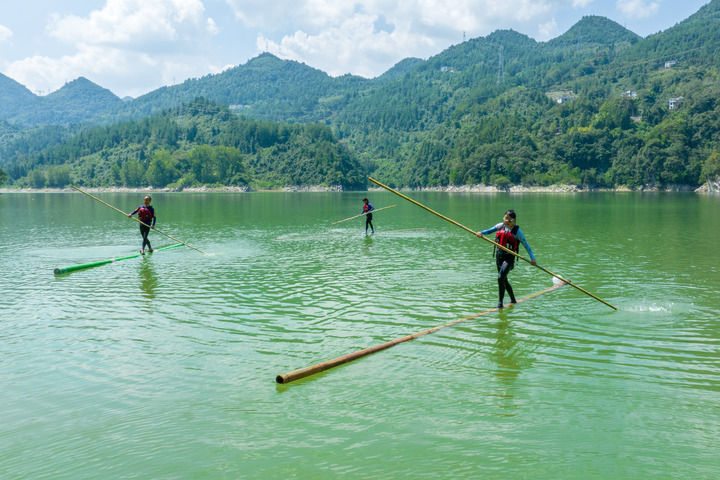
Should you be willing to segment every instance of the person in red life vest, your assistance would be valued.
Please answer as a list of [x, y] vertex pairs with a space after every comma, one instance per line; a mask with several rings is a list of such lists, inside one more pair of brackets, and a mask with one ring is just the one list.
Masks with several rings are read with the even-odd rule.
[[[513, 210], [507, 210], [504, 215], [502, 222], [488, 229], [477, 232], [478, 237], [496, 232], [495, 242], [517, 253], [519, 250], [519, 245], [521, 242], [531, 258], [531, 263], [536, 266], [536, 261], [533, 253], [522, 231], [516, 223], [516, 212]], [[499, 295], [498, 308], [503, 308], [503, 304], [505, 291], [509, 294], [512, 305], [517, 302], [512, 288], [508, 280], [508, 273], [513, 269], [515, 261], [515, 256], [501, 249], [496, 249], [496, 263], [498, 271], [498, 279]]]
[[372, 212], [374, 208], [367, 198], [363, 198], [363, 209], [362, 213], [366, 214], [365, 233], [367, 236], [367, 231], [369, 226], [371, 229], [371, 233], [374, 234], [374, 226], [372, 223]]
[[140, 232], [142, 236], [142, 245], [140, 253], [144, 255], [146, 244], [149, 253], [153, 252], [148, 236], [150, 229], [155, 227], [156, 218], [154, 208], [150, 205], [151, 201], [151, 197], [149, 195], [144, 197], [144, 204], [139, 207], [127, 216], [130, 217], [137, 213], [138, 215], [138, 219], [142, 222], [140, 225]]

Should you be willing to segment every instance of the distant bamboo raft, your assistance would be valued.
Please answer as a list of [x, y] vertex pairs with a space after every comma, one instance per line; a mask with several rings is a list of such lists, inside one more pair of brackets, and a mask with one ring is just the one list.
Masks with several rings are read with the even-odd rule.
[[[59, 268], [54, 269], [54, 275], [61, 275], [77, 271], [95, 267], [123, 260], [140, 257], [141, 253], [99, 261]], [[163, 247], [153, 250], [155, 252], [183, 246], [183, 242]]]
[[[311, 366], [297, 370], [282, 374], [276, 375], [276, 382], [280, 384], [284, 384], [321, 372], [362, 357], [394, 346], [401, 343], [432, 333], [444, 328], [500, 310], [497, 306], [476, 314], [466, 317], [423, 331], [403, 337], [378, 345], [371, 347]], [[563, 281], [555, 284], [551, 287], [518, 300], [517, 303], [524, 302], [555, 290], [566, 284]]]

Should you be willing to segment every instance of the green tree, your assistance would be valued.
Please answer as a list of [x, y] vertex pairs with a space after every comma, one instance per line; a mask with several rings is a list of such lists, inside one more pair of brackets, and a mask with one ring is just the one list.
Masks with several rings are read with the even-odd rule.
[[120, 168], [120, 177], [123, 185], [129, 187], [136, 187], [140, 186], [144, 175], [144, 170], [141, 164], [136, 159], [132, 159], [125, 162]]
[[28, 176], [28, 180], [31, 187], [40, 189], [45, 187], [47, 180], [45, 173], [41, 170], [35, 169], [30, 172]]
[[52, 187], [62, 188], [71, 183], [70, 166], [64, 165], [62, 166], [53, 166], [48, 168], [46, 172], [47, 180], [47, 186]]
[[218, 178], [224, 183], [231, 185], [244, 185], [248, 183], [247, 175], [243, 158], [243, 154], [237, 149], [232, 147], [221, 146], [215, 148], [215, 157], [216, 161]]
[[159, 150], [154, 153], [144, 177], [145, 180], [150, 186], [163, 187], [175, 181], [179, 176], [176, 167], [176, 163], [171, 154], [165, 150]]
[[720, 151], [716, 150], [711, 153], [706, 160], [703, 165], [700, 180], [703, 182], [712, 181], [716, 181], [720, 176]]

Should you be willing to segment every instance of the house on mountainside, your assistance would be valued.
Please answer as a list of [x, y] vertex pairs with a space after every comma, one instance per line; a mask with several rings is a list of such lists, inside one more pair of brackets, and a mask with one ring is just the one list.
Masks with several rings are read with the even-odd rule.
[[680, 96], [678, 97], [673, 97], [669, 99], [669, 110], [675, 110], [679, 107], [682, 102], [683, 98], [684, 97]]
[[668, 69], [669, 68], [670, 68], [678, 62], [674, 60], [670, 60], [672, 61], [666, 61], [664, 64], [664, 68]]
[[574, 92], [570, 91], [549, 91], [544, 94], [560, 105], [574, 100], [578, 97]]

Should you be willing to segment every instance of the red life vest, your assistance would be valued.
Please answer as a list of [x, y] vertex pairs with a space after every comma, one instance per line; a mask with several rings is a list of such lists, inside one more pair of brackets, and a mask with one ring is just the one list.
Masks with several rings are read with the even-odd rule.
[[506, 230], [504, 227], [496, 233], [496, 237], [495, 241], [496, 243], [517, 253], [519, 250], [519, 240], [516, 235], [519, 228], [516, 224], [511, 230]]
[[152, 220], [153, 216], [153, 211], [149, 208], [145, 206], [142, 206], [138, 208], [138, 217], [142, 222], [147, 224], [149, 225]]

